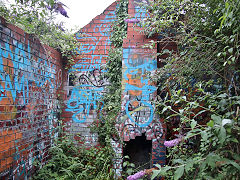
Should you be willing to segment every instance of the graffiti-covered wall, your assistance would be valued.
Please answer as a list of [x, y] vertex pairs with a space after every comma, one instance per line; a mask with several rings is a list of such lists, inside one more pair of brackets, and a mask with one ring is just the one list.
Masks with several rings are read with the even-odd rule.
[[[58, 95], [62, 94], [64, 101], [64, 106], [61, 117], [65, 124], [64, 128], [76, 138], [78, 134], [85, 138], [86, 145], [97, 145], [97, 135], [90, 133], [89, 126], [97, 119], [104, 104], [101, 100], [105, 93], [105, 87], [109, 85], [107, 79], [104, 78], [105, 68], [111, 44], [110, 38], [112, 21], [116, 21], [117, 1], [106, 9], [103, 13], [96, 17], [76, 34], [76, 38], [81, 44], [78, 50], [79, 54], [75, 59], [74, 65], [68, 71], [63, 71], [60, 54], [52, 48], [42, 45], [34, 36], [24, 33], [21, 29], [5, 23], [3, 18], [0, 23], [0, 83], [0, 178], [23, 179], [31, 174], [34, 160], [38, 160], [44, 165], [48, 156], [48, 150], [56, 134], [59, 105]], [[138, 22], [147, 16], [147, 11], [140, 7], [139, 2], [147, 3], [147, 0], [129, 0], [128, 9], [129, 18], [134, 20], [128, 21], [127, 36], [123, 42], [122, 73], [122, 93], [121, 112], [116, 121], [116, 127], [123, 140], [127, 142], [144, 134], [152, 144], [151, 155], [152, 164], [165, 164], [165, 150], [163, 143], [165, 137], [163, 120], [155, 112], [156, 108], [153, 102], [157, 94], [157, 86], [152, 82], [151, 78], [158, 65], [157, 59], [153, 55], [157, 53], [157, 46], [150, 49], [142, 46], [150, 41], [141, 31], [142, 29]], [[112, 144], [115, 151], [119, 156], [115, 160], [114, 166], [117, 174], [121, 176], [123, 148], [122, 144], [113, 141]]]
[[[108, 52], [110, 48], [111, 24], [115, 19], [115, 15], [117, 4], [116, 2], [110, 6], [100, 15], [95, 18], [87, 25], [76, 34], [76, 38], [81, 44], [79, 51], [80, 55], [75, 59], [75, 63], [66, 75], [64, 84], [66, 93], [65, 108], [63, 114], [64, 120], [68, 126], [70, 132], [74, 135], [80, 133], [85, 139], [87, 144], [92, 145], [97, 141], [97, 136], [90, 133], [89, 127], [93, 121], [97, 119], [102, 105], [101, 98], [104, 94], [104, 90], [108, 83], [103, 75], [106, 69], [104, 69], [108, 56]], [[152, 55], [157, 53], [157, 47], [150, 49], [141, 47], [150, 41], [144, 34], [139, 32], [142, 30], [139, 23], [128, 22], [127, 37], [124, 41], [123, 49], [122, 70], [122, 102], [118, 102], [122, 104], [122, 111], [116, 126], [119, 131], [120, 136], [126, 141], [145, 134], [147, 139], [152, 141], [152, 163], [165, 164], [165, 149], [163, 145], [164, 137], [162, 120], [156, 115], [153, 101], [156, 96], [156, 85], [149, 79], [157, 67], [157, 60]], [[129, 17], [136, 20], [135, 22], [144, 18], [148, 15], [146, 10], [142, 9], [138, 3], [133, 0], [129, 0], [128, 11]], [[113, 146], [117, 154], [122, 155], [122, 145], [113, 141]], [[115, 168], [118, 169], [117, 174], [120, 174], [122, 169], [122, 156], [115, 163]]]
[[0, 179], [23, 179], [30, 175], [33, 167], [33, 162], [37, 160], [44, 164], [48, 156], [48, 151], [53, 139], [56, 135], [55, 130], [57, 125], [58, 113], [58, 104], [57, 94], [60, 89], [62, 80], [62, 69], [60, 53], [51, 48], [41, 44], [35, 37], [26, 33], [19, 28], [6, 23], [4, 19], [0, 18]]
[[[96, 136], [89, 133], [89, 125], [96, 119], [98, 114], [97, 109], [101, 109], [102, 104], [101, 99], [104, 93], [104, 88], [108, 83], [103, 75], [106, 70], [104, 69], [107, 59], [108, 53], [110, 49], [110, 37], [111, 23], [115, 20], [115, 15], [116, 3], [114, 3], [106, 9], [102, 14], [96, 17], [87, 25], [83, 28], [76, 34], [76, 38], [81, 44], [78, 50], [80, 54], [75, 60], [75, 65], [69, 70], [68, 77], [68, 84], [66, 84], [67, 88], [64, 88], [68, 91], [66, 103], [66, 108], [63, 115], [65, 119], [69, 119], [68, 121], [70, 125], [70, 131], [74, 134], [81, 133], [85, 138], [87, 144], [91, 144], [96, 142]], [[74, 82], [72, 82], [72, 75], [74, 78]]]
[[[127, 37], [124, 41], [123, 50], [122, 91], [122, 113], [120, 131], [125, 142], [128, 141], [144, 134], [145, 134], [147, 140], [152, 140], [152, 163], [154, 164], [158, 163], [163, 165], [165, 162], [165, 149], [163, 145], [164, 138], [164, 126], [163, 121], [155, 112], [155, 106], [153, 102], [157, 94], [156, 84], [152, 82], [151, 78], [157, 67], [157, 60], [156, 56], [157, 50], [157, 46], [151, 49], [142, 47], [152, 39], [147, 38], [144, 34], [140, 25], [138, 22], [148, 16], [147, 11], [140, 6], [139, 3], [144, 1], [138, 0], [130, 0], [128, 13], [132, 21], [128, 21], [128, 26]], [[143, 2], [147, 3], [147, 0]]]

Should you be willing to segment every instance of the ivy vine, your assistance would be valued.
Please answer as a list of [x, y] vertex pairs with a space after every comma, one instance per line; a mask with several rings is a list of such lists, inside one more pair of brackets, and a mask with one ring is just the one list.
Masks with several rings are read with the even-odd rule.
[[127, 34], [127, 24], [124, 20], [128, 15], [128, 0], [120, 0], [117, 5], [116, 16], [116, 21], [113, 22], [112, 27], [112, 33], [110, 38], [111, 42], [111, 49], [108, 56], [108, 61], [106, 65], [106, 71], [105, 76], [108, 80], [110, 85], [106, 87], [106, 93], [103, 98], [104, 106], [102, 110], [100, 118], [95, 122], [94, 122], [92, 127], [92, 131], [98, 133], [99, 141], [101, 145], [112, 147], [111, 143], [110, 143], [113, 137], [118, 138], [118, 134], [115, 126], [116, 120], [121, 110], [121, 96], [122, 90], [121, 92], [122, 70], [122, 48], [123, 40]]

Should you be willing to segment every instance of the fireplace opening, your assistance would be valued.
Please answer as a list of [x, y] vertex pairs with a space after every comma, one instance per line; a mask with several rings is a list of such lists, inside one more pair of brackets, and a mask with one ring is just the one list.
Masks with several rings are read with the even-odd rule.
[[152, 166], [152, 141], [150, 140], [146, 140], [146, 136], [144, 135], [140, 136], [138, 136], [134, 139], [131, 140], [127, 142], [125, 142], [125, 146], [123, 150], [123, 156], [129, 156], [129, 162], [135, 164], [135, 168], [138, 170], [150, 169]]

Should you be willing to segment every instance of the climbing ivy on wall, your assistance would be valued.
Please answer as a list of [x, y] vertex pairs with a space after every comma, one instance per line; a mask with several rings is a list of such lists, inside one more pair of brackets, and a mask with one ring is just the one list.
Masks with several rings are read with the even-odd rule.
[[110, 40], [111, 40], [111, 49], [108, 56], [108, 61], [106, 65], [106, 71], [105, 75], [109, 82], [109, 86], [107, 86], [105, 96], [103, 97], [104, 107], [102, 111], [102, 115], [99, 116], [99, 120], [95, 122], [92, 128], [93, 131], [98, 133], [99, 142], [103, 145], [107, 145], [111, 146], [110, 142], [113, 136], [117, 138], [117, 132], [115, 128], [115, 122], [120, 112], [121, 108], [121, 92], [122, 70], [122, 46], [123, 40], [126, 36], [127, 32], [127, 24], [124, 20], [128, 15], [128, 0], [120, 0], [117, 5], [116, 15], [116, 19], [112, 25], [112, 32]]
[[128, 1], [126, 0], [122, 0], [118, 2], [116, 13], [116, 21], [113, 22], [112, 33], [110, 40], [111, 40], [112, 45], [116, 48], [120, 48], [122, 47], [123, 39], [126, 37], [127, 33], [127, 24], [124, 20], [127, 18], [128, 14]]

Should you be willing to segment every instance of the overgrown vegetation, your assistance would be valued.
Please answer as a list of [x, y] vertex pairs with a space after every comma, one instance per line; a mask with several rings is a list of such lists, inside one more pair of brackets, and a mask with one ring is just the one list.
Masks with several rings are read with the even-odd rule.
[[104, 106], [101, 113], [99, 120], [93, 124], [92, 131], [98, 133], [99, 141], [102, 145], [106, 145], [110, 147], [112, 146], [110, 142], [114, 138], [115, 140], [119, 139], [118, 134], [115, 127], [116, 120], [121, 110], [121, 92], [122, 70], [122, 48], [123, 38], [125, 38], [127, 33], [127, 25], [124, 20], [127, 16], [128, 4], [128, 0], [122, 0], [118, 2], [116, 13], [116, 21], [113, 22], [112, 27], [112, 32], [110, 40], [111, 40], [111, 49], [108, 56], [108, 61], [106, 65], [106, 70], [105, 77], [109, 80], [109, 85], [106, 89], [106, 93], [103, 98]]
[[48, 163], [42, 167], [38, 164], [39, 169], [34, 179], [107, 179], [114, 179], [113, 160], [115, 157], [115, 153], [112, 147], [111, 141], [119, 139], [115, 127], [115, 121], [121, 109], [121, 89], [122, 67], [122, 47], [123, 39], [126, 35], [127, 26], [124, 20], [127, 16], [128, 0], [122, 0], [118, 2], [116, 14], [116, 21], [113, 22], [111, 35], [112, 47], [109, 53], [105, 76], [108, 80], [110, 85], [106, 89], [106, 94], [103, 98], [104, 105], [98, 119], [93, 124], [91, 128], [92, 132], [97, 133], [100, 146], [88, 148], [84, 146], [84, 140], [77, 143], [73, 142], [67, 135], [60, 136], [56, 141], [55, 145], [50, 150], [51, 157]]
[[112, 24], [112, 28], [110, 40], [111, 40], [111, 48], [108, 56], [108, 60], [105, 68], [107, 71], [104, 76], [108, 80], [109, 84], [106, 88], [106, 93], [103, 98], [104, 105], [100, 113], [98, 120], [94, 122], [91, 128], [92, 131], [98, 134], [98, 139], [99, 143], [107, 148], [112, 150], [113, 156], [116, 159], [116, 155], [112, 147], [112, 141], [117, 141], [117, 143], [122, 143], [115, 126], [117, 118], [120, 114], [121, 110], [121, 98], [122, 90], [121, 92], [122, 70], [122, 48], [123, 40], [127, 34], [127, 23], [124, 21], [128, 15], [128, 0], [121, 0], [117, 3], [116, 16], [116, 20]]
[[0, 16], [4, 17], [8, 22], [16, 25], [21, 28], [26, 32], [33, 35], [37, 38], [44, 44], [48, 45], [60, 51], [63, 57], [67, 59], [69, 65], [73, 63], [73, 55], [76, 55], [77, 52], [76, 49], [78, 45], [77, 40], [75, 39], [73, 34], [64, 29], [63, 23], [56, 23], [56, 16], [59, 15], [65, 16], [66, 18], [68, 17], [67, 12], [64, 8], [64, 4], [57, 0], [40, 0], [36, 1], [32, 0], [15, 0], [12, 4], [7, 1], [8, 0], [4, 0], [0, 2]]
[[[239, 35], [240, 29], [240, 2], [236, 0], [196, 0], [192, 1], [186, 0], [149, 0], [149, 3], [142, 3], [150, 15], [141, 23], [147, 36], [160, 35], [159, 41], [152, 41], [152, 45], [159, 43], [164, 46], [156, 56], [168, 55], [166, 59], [160, 59], [164, 66], [158, 70], [152, 79], [159, 84], [159, 96], [155, 102], [160, 116], [165, 118], [168, 130], [166, 145], [168, 153], [168, 162], [163, 168], [156, 164], [157, 169], [153, 171], [152, 179], [162, 176], [166, 179], [240, 179], [240, 151], [239, 147], [240, 133], [240, 51]], [[93, 124], [92, 131], [98, 133], [100, 146], [88, 148], [83, 145], [83, 141], [79, 141], [77, 146], [66, 136], [60, 136], [50, 151], [51, 158], [47, 164], [40, 169], [34, 179], [114, 179], [113, 166], [114, 153], [111, 143], [112, 139], [118, 139], [115, 127], [115, 122], [121, 110], [122, 49], [122, 43], [125, 36], [127, 26], [124, 20], [127, 16], [127, 0], [120, 0], [116, 14], [117, 19], [113, 24], [113, 31], [111, 36], [112, 48], [109, 54], [109, 60], [106, 67], [107, 71], [106, 75], [110, 85], [106, 88], [107, 92], [103, 99], [104, 106], [98, 120]], [[49, 45], [60, 49], [70, 60], [73, 52], [76, 48], [76, 42], [72, 35], [63, 33], [60, 27], [53, 23], [56, 1], [51, 0], [31, 1], [16, 1], [17, 5], [9, 8], [1, 4], [1, 15], [11, 22], [21, 26], [26, 31], [34, 34]], [[169, 44], [177, 46], [177, 50], [173, 51], [169, 48]], [[173, 120], [175, 125], [173, 129]]]
[[52, 147], [50, 151], [51, 157], [50, 161], [38, 171], [34, 179], [103, 179], [101, 180], [110, 179], [114, 179], [113, 160], [116, 157], [111, 142], [114, 136], [115, 141], [118, 137], [115, 127], [115, 121], [121, 109], [121, 89], [122, 67], [122, 45], [123, 39], [126, 35], [126, 30], [127, 26], [124, 20], [127, 15], [127, 10], [128, 0], [122, 0], [118, 2], [118, 6], [116, 14], [116, 20], [113, 24], [113, 29], [111, 37], [112, 47], [109, 53], [108, 61], [106, 67], [107, 71], [105, 75], [108, 80], [110, 85], [106, 89], [106, 94], [103, 98], [104, 106], [101, 110], [102, 114], [99, 114], [99, 119], [94, 122], [91, 128], [92, 132], [97, 133], [100, 146], [88, 148], [84, 146], [84, 141], [80, 141], [77, 145], [72, 141], [70, 137], [64, 136], [60, 136], [57, 140], [55, 146]]
[[[240, 20], [240, 2], [235, 0], [209, 0], [211, 1], [197, 0], [192, 1], [184, 0], [162, 0], [158, 1], [149, 1], [149, 4], [144, 5], [150, 14], [143, 23], [144, 28], [146, 35], [151, 36], [157, 34], [161, 36], [160, 40], [151, 43], [161, 43], [163, 47], [157, 56], [165, 55], [169, 56], [165, 59], [160, 59], [164, 66], [160, 68], [153, 78], [156, 82], [159, 82], [159, 90], [160, 94], [156, 102], [161, 117], [165, 117], [168, 128], [168, 132], [172, 131], [172, 134], [167, 134], [168, 139], [165, 143], [168, 153], [168, 164], [164, 167], [156, 166], [160, 169], [154, 171], [152, 179], [157, 176], [163, 176], [167, 179], [240, 179], [240, 151], [239, 147], [240, 133], [240, 118], [239, 114], [240, 104], [240, 76], [239, 40]], [[172, 51], [169, 45], [174, 43], [178, 46], [176, 51]]]
[[[33, 178], [35, 180], [51, 179], [66, 180], [78, 179], [89, 180], [109, 180], [114, 179], [114, 173], [111, 166], [112, 162], [112, 154], [107, 147], [100, 146], [96, 147], [84, 147], [84, 140], [79, 140], [77, 146], [70, 136], [65, 135], [57, 138], [54, 146], [50, 148], [50, 153], [51, 157], [47, 164], [40, 168], [40, 169], [37, 173]], [[42, 166], [39, 164], [35, 164], [39, 167]]]

